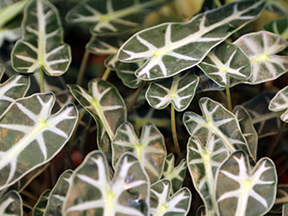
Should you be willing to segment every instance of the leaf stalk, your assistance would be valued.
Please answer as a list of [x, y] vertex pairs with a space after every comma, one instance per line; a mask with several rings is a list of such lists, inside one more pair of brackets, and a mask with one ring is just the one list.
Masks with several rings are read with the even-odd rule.
[[173, 104], [171, 102], [171, 123], [172, 135], [174, 144], [176, 151], [177, 154], [179, 158], [182, 158], [182, 156], [178, 141], [176, 127], [175, 113], [175, 109]]
[[44, 82], [44, 72], [42, 67], [40, 67], [40, 82], [39, 86], [40, 90], [40, 93], [45, 93]]
[[226, 97], [228, 110], [232, 112], [232, 104], [231, 95], [230, 88], [228, 87], [226, 87]]
[[[90, 53], [86, 48], [85, 51], [83, 58], [82, 59], [82, 60], [78, 75], [76, 84], [80, 86], [81, 86], [87, 65], [89, 59]], [[92, 35], [90, 41], [92, 41], [96, 39], [97, 35]]]

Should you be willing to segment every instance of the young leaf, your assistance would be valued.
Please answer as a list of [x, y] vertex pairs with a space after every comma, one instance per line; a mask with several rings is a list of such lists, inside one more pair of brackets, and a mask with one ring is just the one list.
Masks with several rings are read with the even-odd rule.
[[218, 46], [208, 53], [208, 54], [200, 64], [198, 65], [205, 74], [220, 86], [225, 87], [230, 87], [242, 81], [246, 81], [251, 75], [251, 64], [249, 59], [238, 46], [225, 42], [223, 42]]
[[171, 187], [171, 183], [168, 179], [163, 179], [151, 185], [150, 194], [150, 216], [161, 216], [170, 215], [185, 216], [187, 215], [190, 208], [192, 197], [191, 193], [189, 189], [185, 187], [179, 190], [171, 197], [170, 196], [172, 188]]
[[63, 43], [63, 31], [60, 18], [56, 7], [46, 0], [34, 0], [29, 3], [25, 9], [23, 21], [22, 23], [23, 33], [22, 39], [18, 40], [13, 48], [11, 55], [11, 59], [12, 67], [17, 71], [21, 73], [32, 73], [37, 72], [41, 67], [49, 76], [59, 76], [65, 73], [69, 66], [71, 61], [71, 51], [69, 45]]
[[213, 133], [220, 137], [223, 141], [229, 150], [229, 152], [233, 152], [237, 150], [243, 150], [250, 155], [246, 141], [242, 133], [238, 122], [235, 116], [229, 111], [225, 108], [219, 103], [208, 98], [204, 97], [199, 100], [199, 105], [204, 117], [202, 117], [195, 113], [191, 112], [185, 112], [183, 117], [183, 121], [186, 128], [191, 136], [195, 136], [199, 138], [202, 143], [207, 143], [209, 138]]
[[269, 211], [273, 204], [276, 196], [277, 176], [275, 167], [272, 161], [268, 158], [263, 158], [258, 161], [254, 168], [251, 167], [248, 156], [242, 151], [238, 151], [231, 154], [227, 160], [222, 164], [217, 173], [216, 178], [216, 198], [220, 215], [243, 215], [247, 216], [258, 215], [263, 215]]
[[51, 191], [52, 190], [48, 189], [42, 193], [38, 200], [33, 209], [32, 216], [43, 216], [45, 211], [45, 209], [47, 205], [48, 199]]
[[271, 112], [268, 108], [268, 106], [271, 100], [275, 94], [273, 93], [263, 93], [252, 99], [243, 104], [243, 107], [248, 111], [252, 118], [252, 122], [256, 131], [257, 131], [258, 137], [259, 138], [260, 138], [272, 135], [277, 134], [281, 126], [281, 122], [280, 118], [279, 118], [282, 113], [283, 112]]
[[59, 178], [57, 182], [51, 192], [49, 196], [45, 210], [45, 213], [42, 215], [45, 216], [62, 216], [62, 206], [71, 183], [72, 170], [66, 170]]
[[81, 87], [77, 85], [68, 85], [70, 91], [74, 97], [92, 116], [95, 120], [97, 124], [97, 142], [99, 149], [103, 151], [110, 160], [111, 156], [111, 142], [113, 139], [117, 127], [126, 121], [126, 107], [125, 103], [117, 89], [111, 84], [107, 82], [100, 79], [92, 79], [88, 84], [89, 92]]
[[272, 99], [269, 104], [269, 110], [273, 111], [274, 112], [285, 111], [282, 115], [281, 113], [280, 119], [285, 122], [288, 122], [288, 86], [285, 87], [279, 91], [278, 92]]
[[146, 92], [146, 99], [150, 105], [152, 107], [156, 109], [163, 109], [167, 107], [171, 103], [173, 104], [176, 110], [180, 112], [186, 109], [190, 104], [195, 94], [196, 89], [199, 82], [199, 78], [191, 73], [185, 73], [187, 74], [182, 73], [172, 77], [171, 78], [153, 82], [149, 86]]
[[0, 199], [0, 215], [3, 216], [21, 216], [23, 215], [22, 204], [22, 200], [18, 192], [14, 191], [11, 191], [6, 194]]
[[244, 137], [245, 138], [252, 157], [256, 162], [257, 156], [258, 136], [258, 135], [253, 125], [251, 116], [249, 114], [246, 109], [242, 106], [238, 105], [233, 110], [234, 115], [235, 115], [238, 120], [242, 133]]
[[246, 81], [250, 84], [257, 84], [276, 79], [283, 74], [288, 71], [288, 57], [284, 56], [274, 55], [277, 53], [285, 49], [287, 45], [287, 41], [280, 36], [266, 31], [261, 31], [259, 32], [247, 34], [239, 38], [234, 44], [238, 45], [250, 59], [252, 67], [252, 76]]
[[163, 5], [170, 0], [134, 0], [130, 1], [124, 0], [86, 0], [82, 1], [68, 12], [66, 18], [67, 21], [73, 23], [89, 23], [93, 24], [90, 30], [91, 34], [95, 34], [100, 35], [121, 33], [121, 32], [135, 29], [141, 25], [144, 21], [146, 16], [151, 10], [148, 10], [148, 8], [155, 8]]
[[172, 194], [173, 194], [181, 188], [186, 174], [186, 169], [187, 167], [185, 159], [182, 159], [179, 164], [175, 167], [174, 168], [175, 158], [173, 153], [170, 153], [166, 158], [166, 159], [162, 176], [162, 178], [169, 179], [172, 184]]
[[132, 152], [136, 156], [137, 156], [140, 162], [143, 166], [149, 177], [152, 184], [158, 180], [159, 180], [162, 175], [163, 170], [165, 161], [167, 155], [166, 150], [164, 138], [160, 131], [154, 125], [149, 123], [144, 126], [140, 139], [139, 140], [132, 126], [129, 122], [125, 122], [117, 128], [112, 145], [112, 153], [113, 163], [114, 168], [120, 156], [125, 152]]
[[194, 184], [196, 190], [197, 190], [205, 204], [207, 215], [217, 215], [217, 204], [215, 198], [215, 179], [216, 171], [221, 164], [228, 156], [229, 152], [223, 141], [215, 134], [211, 134], [206, 143], [202, 143], [197, 137], [190, 137], [187, 147], [187, 158], [188, 168]]
[[29, 172], [42, 165], [50, 161], [62, 148], [69, 139], [77, 122], [78, 114], [76, 107], [71, 103], [66, 105], [58, 112], [51, 116], [51, 110], [55, 102], [55, 96], [51, 93], [44, 94], [35, 94], [29, 97], [19, 99], [12, 103], [0, 117], [0, 132], [1, 136], [0, 143], [0, 190], [1, 190], [13, 184]]
[[[21, 98], [22, 97], [27, 93], [28, 89], [30, 86], [30, 81], [29, 77], [27, 77], [20, 75], [15, 75], [11, 77], [8, 80], [2, 84], [0, 84], [0, 115], [4, 112], [9, 105], [17, 99]], [[1, 76], [0, 74], [0, 78], [1, 80]]]
[[99, 151], [90, 152], [82, 164], [75, 170], [72, 176], [72, 184], [69, 189], [63, 206], [63, 216], [77, 215], [82, 216], [88, 215], [107, 216], [125, 215], [126, 216], [148, 216], [149, 198], [149, 181], [140, 163], [136, 157], [129, 153], [123, 154], [119, 160], [113, 179], [110, 181], [107, 161], [104, 154]]
[[284, 16], [286, 17], [275, 19], [273, 20], [264, 26], [264, 29], [267, 31], [269, 31], [281, 36], [282, 37], [287, 40], [288, 40], [288, 15]]
[[249, 1], [234, 2], [219, 8], [205, 12], [196, 16], [186, 23], [166, 23], [143, 30], [137, 33], [122, 45], [119, 51], [118, 58], [124, 62], [132, 62], [147, 59], [144, 65], [136, 71], [136, 76], [141, 79], [146, 80], [152, 80], [174, 76], [184, 70], [192, 67], [198, 64], [208, 53], [212, 48], [219, 44], [237, 30], [258, 17], [262, 11], [265, 5], [265, 1], [260, 0], [253, 0]]

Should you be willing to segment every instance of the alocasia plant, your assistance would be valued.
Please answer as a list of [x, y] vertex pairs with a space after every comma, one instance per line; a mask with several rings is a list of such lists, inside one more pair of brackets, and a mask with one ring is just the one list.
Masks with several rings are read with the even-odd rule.
[[[287, 215], [287, 155], [286, 142], [288, 98], [286, 73], [288, 69], [287, 24], [288, 9], [285, 0], [203, 0], [84, 0], [79, 2], [54, 0], [0, 0], [0, 216], [105, 216], [227, 216], [256, 216], [280, 214]], [[88, 90], [84, 89], [88, 82]]]

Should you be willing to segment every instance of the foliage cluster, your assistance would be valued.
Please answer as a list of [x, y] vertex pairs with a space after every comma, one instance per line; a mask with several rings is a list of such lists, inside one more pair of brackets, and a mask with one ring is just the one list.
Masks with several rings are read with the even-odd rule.
[[[83, 216], [87, 215], [104, 216], [183, 216], [187, 215], [228, 216], [288, 215], [288, 181], [286, 177], [288, 152], [284, 136], [288, 121], [288, 88], [286, 80], [288, 68], [287, 42], [288, 38], [288, 4], [283, 0], [242, 0], [236, 1], [204, 0], [84, 0], [79, 2], [59, 0], [0, 0], [0, 78], [2, 82], [0, 86], [0, 215], [9, 216]], [[77, 56], [81, 55], [77, 46], [81, 33], [90, 37], [81, 62]], [[201, 6], [194, 12], [189, 6]], [[84, 88], [88, 80], [88, 89]], [[88, 61], [93, 56], [94, 61]]]

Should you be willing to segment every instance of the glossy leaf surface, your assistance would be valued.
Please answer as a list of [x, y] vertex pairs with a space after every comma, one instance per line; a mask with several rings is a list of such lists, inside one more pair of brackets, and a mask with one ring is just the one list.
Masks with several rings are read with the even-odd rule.
[[249, 59], [238, 46], [225, 42], [223, 42], [218, 46], [208, 53], [208, 54], [198, 66], [205, 74], [220, 86], [225, 87], [230, 87], [240, 82], [246, 81], [251, 75], [251, 64]]
[[34, 0], [29, 3], [25, 9], [22, 27], [24, 32], [22, 38], [18, 40], [13, 49], [11, 55], [12, 67], [17, 71], [21, 73], [31, 73], [38, 72], [41, 68], [45, 71], [47, 75], [54, 76], [59, 76], [65, 73], [69, 66], [71, 61], [71, 53], [69, 45], [63, 43], [63, 31], [58, 11], [51, 3], [45, 0]]
[[241, 149], [248, 153], [249, 153], [246, 141], [241, 131], [238, 121], [234, 115], [219, 103], [208, 98], [204, 97], [199, 100], [199, 105], [201, 110], [203, 114], [203, 117], [193, 112], [185, 112], [183, 117], [183, 121], [186, 128], [191, 136], [196, 136], [200, 139], [202, 143], [206, 143], [209, 138], [213, 133], [220, 137], [223, 141], [229, 150], [229, 152], [233, 152]]
[[194, 186], [200, 195], [205, 204], [206, 208], [207, 215], [217, 215], [217, 203], [215, 199], [215, 178], [216, 172], [218, 168], [221, 164], [228, 156], [229, 152], [223, 141], [215, 134], [211, 134], [208, 138], [207, 143], [203, 143], [196, 137], [191, 137], [188, 142], [187, 149], [187, 162], [189, 171], [193, 181]]
[[[1, 84], [0, 85], [0, 115], [4, 112], [9, 105], [17, 99], [21, 98], [22, 97], [27, 93], [28, 89], [30, 86], [30, 79], [21, 75], [15, 75], [11, 77], [7, 80], [7, 81]], [[0, 78], [1, 80], [1, 75]]]
[[275, 166], [270, 158], [263, 158], [258, 161], [254, 168], [250, 166], [248, 157], [243, 151], [238, 151], [231, 154], [227, 160], [222, 164], [218, 171], [216, 178], [216, 198], [220, 215], [241, 215], [246, 216], [259, 215], [263, 215], [269, 211], [273, 204], [276, 196], [277, 176]]
[[6, 194], [0, 199], [0, 215], [3, 216], [21, 216], [23, 215], [22, 204], [22, 200], [18, 192], [14, 191], [11, 191]]
[[100, 216], [105, 215], [114, 216], [118, 215], [129, 216], [148, 216], [149, 201], [149, 181], [138, 159], [130, 153], [126, 153], [120, 157], [115, 173], [112, 180], [110, 180], [108, 166], [106, 159], [103, 153], [99, 151], [95, 151], [88, 154], [84, 161], [74, 172], [72, 176], [72, 184], [68, 192], [63, 209], [63, 216], [78, 215], [76, 216], [95, 215]]
[[280, 36], [266, 31], [257, 32], [244, 35], [233, 43], [240, 47], [249, 58], [251, 62], [252, 68], [252, 76], [248, 80], [248, 84], [257, 84], [276, 79], [283, 74], [288, 71], [288, 57], [286, 56], [274, 55], [277, 53], [285, 49], [287, 45], [287, 41]]
[[117, 127], [126, 121], [126, 106], [124, 101], [116, 88], [111, 84], [107, 82], [100, 79], [92, 79], [88, 84], [88, 91], [77, 85], [68, 85], [69, 89], [76, 100], [90, 113], [97, 123], [97, 143], [100, 150], [104, 151], [104, 152], [108, 158], [111, 158], [111, 142], [113, 139]]
[[180, 112], [186, 109], [190, 104], [195, 94], [197, 86], [199, 82], [199, 78], [191, 73], [187, 73], [183, 75], [179, 74], [172, 77], [171, 78], [153, 82], [149, 86], [146, 92], [146, 98], [151, 107], [158, 109], [163, 109], [167, 107], [171, 102], [176, 110]]
[[45, 210], [45, 214], [44, 212], [43, 216], [62, 216], [62, 206], [69, 188], [71, 184], [72, 176], [72, 170], [66, 170], [59, 178], [53, 189], [52, 189], [48, 199], [47, 204]]
[[165, 164], [164, 167], [163, 174], [162, 178], [170, 180], [170, 181], [172, 184], [172, 193], [174, 193], [179, 190], [182, 186], [184, 179], [186, 175], [186, 169], [187, 167], [185, 159], [182, 159], [176, 167], [174, 167], [175, 163], [175, 158], [173, 153], [170, 153], [166, 158]]
[[269, 110], [273, 111], [274, 112], [285, 111], [282, 115], [281, 113], [280, 119], [285, 122], [288, 122], [288, 86], [285, 87], [279, 91], [278, 92], [272, 99], [269, 104]]
[[168, 180], [164, 179], [160, 181], [159, 181], [152, 185], [151, 184], [150, 195], [150, 216], [171, 216], [169, 215], [185, 216], [187, 215], [190, 208], [192, 197], [191, 193], [189, 189], [185, 187], [179, 190], [171, 197], [170, 196], [172, 188], [171, 187], [171, 182]]
[[147, 9], [158, 7], [170, 1], [168, 0], [104, 0], [86, 0], [81, 2], [69, 11], [66, 17], [66, 20], [73, 23], [90, 23], [93, 25], [90, 29], [91, 34], [95, 34], [100, 35], [121, 33], [121, 32], [134, 29], [144, 22], [146, 16], [151, 10]]
[[143, 166], [149, 177], [152, 184], [158, 180], [162, 175], [163, 170], [166, 157], [166, 148], [164, 138], [160, 131], [159, 131], [155, 125], [147, 123], [142, 130], [140, 139], [139, 140], [132, 126], [128, 121], [119, 126], [117, 130], [112, 144], [112, 149], [113, 153], [112, 155], [114, 167], [117, 162], [120, 156], [125, 152], [132, 152], [136, 156], [137, 156], [140, 162]]
[[257, 18], [262, 11], [265, 5], [264, 1], [257, 1], [253, 0], [251, 1], [235, 2], [204, 13], [196, 16], [186, 23], [166, 23], [143, 30], [137, 33], [124, 43], [120, 49], [118, 57], [121, 61], [128, 62], [133, 62], [141, 60], [147, 60], [143, 66], [136, 71], [136, 76], [141, 79], [146, 80], [152, 80], [174, 76], [184, 70], [192, 67], [198, 64], [208, 53], [211, 49], [222, 42], [234, 32], [248, 23]]
[[238, 120], [242, 133], [244, 137], [245, 138], [252, 157], [255, 161], [257, 158], [257, 152], [258, 140], [258, 136], [256, 131], [253, 125], [252, 119], [247, 110], [242, 106], [238, 105], [233, 110], [234, 115], [235, 115]]
[[0, 143], [1, 148], [0, 149], [0, 189], [3, 189], [13, 184], [29, 172], [51, 160], [62, 148], [69, 139], [71, 135], [78, 118], [78, 113], [76, 107], [72, 104], [68, 104], [55, 114], [51, 116], [51, 110], [55, 102], [55, 96], [51, 93], [44, 94], [35, 94], [29, 97], [19, 99], [12, 103], [0, 117], [0, 132], [1, 136]]

